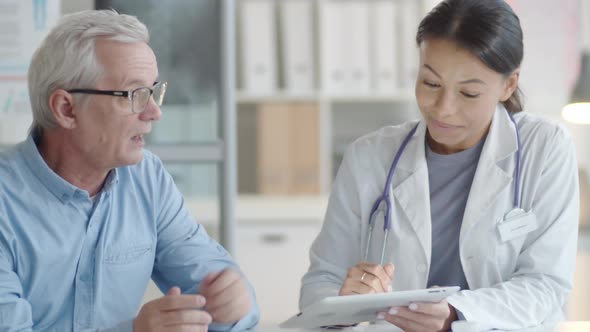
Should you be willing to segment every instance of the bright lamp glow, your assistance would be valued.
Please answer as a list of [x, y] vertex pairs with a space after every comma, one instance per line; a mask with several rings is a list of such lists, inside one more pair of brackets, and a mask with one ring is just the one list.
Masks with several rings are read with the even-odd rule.
[[562, 117], [569, 122], [579, 124], [590, 124], [590, 15], [590, 1], [585, 0], [578, 1], [580, 18], [579, 23], [581, 42], [582, 42], [581, 63], [580, 71], [575, 86], [569, 99], [569, 104], [562, 109]]
[[590, 124], [590, 102], [582, 102], [578, 103], [574, 103], [566, 105], [562, 110], [562, 117], [567, 121], [572, 123], [583, 124]]

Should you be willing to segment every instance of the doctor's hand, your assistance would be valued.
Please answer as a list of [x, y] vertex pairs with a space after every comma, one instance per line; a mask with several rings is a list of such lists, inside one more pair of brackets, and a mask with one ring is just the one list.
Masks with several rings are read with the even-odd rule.
[[424, 302], [418, 303], [413, 303], [408, 307], [391, 307], [388, 313], [380, 313], [377, 318], [386, 320], [406, 332], [437, 332], [442, 331], [446, 332], [451, 330], [451, 323], [459, 318], [455, 310], [446, 300], [436, 303], [428, 303]]
[[349, 269], [347, 275], [339, 292], [339, 295], [365, 294], [370, 293], [381, 293], [391, 291], [393, 277], [394, 267], [391, 263], [383, 265], [362, 262]]
[[201, 331], [206, 332], [212, 319], [209, 313], [199, 309], [205, 305], [205, 299], [202, 295], [186, 294], [183, 295], [178, 287], [172, 287], [166, 295], [143, 305], [138, 315], [133, 323], [133, 332], [140, 332], [163, 331], [169, 332], [184, 331]]
[[252, 300], [246, 283], [241, 274], [229, 268], [222, 271], [208, 274], [202, 281], [200, 285], [200, 294], [204, 296], [206, 300], [205, 310], [212, 316], [214, 323], [235, 323], [246, 315], [252, 307]]

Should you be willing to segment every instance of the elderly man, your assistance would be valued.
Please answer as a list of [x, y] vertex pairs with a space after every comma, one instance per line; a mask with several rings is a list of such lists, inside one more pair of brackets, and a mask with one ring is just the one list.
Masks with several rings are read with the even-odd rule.
[[[204, 228], [192, 220], [172, 179], [156, 156], [144, 150], [144, 136], [161, 116], [160, 106], [166, 90], [166, 83], [159, 81], [156, 59], [148, 44], [147, 28], [134, 17], [109, 11], [85, 11], [64, 17], [46, 38], [33, 57], [29, 72], [29, 88], [34, 120], [27, 140], [0, 155], [0, 331], [207, 331], [234, 331], [254, 327], [259, 317], [253, 290], [227, 252], [206, 234]], [[167, 295], [139, 307], [150, 276]]]

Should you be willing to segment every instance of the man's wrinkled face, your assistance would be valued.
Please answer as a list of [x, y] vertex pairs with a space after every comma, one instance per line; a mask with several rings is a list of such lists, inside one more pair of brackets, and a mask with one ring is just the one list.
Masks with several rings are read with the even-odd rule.
[[[100, 168], [110, 169], [119, 166], [135, 164], [141, 161], [143, 155], [144, 135], [151, 131], [152, 121], [159, 120], [161, 113], [160, 109], [151, 97], [142, 113], [132, 113], [130, 100], [126, 97], [102, 95], [87, 95], [85, 101], [78, 106], [83, 109], [77, 111], [77, 121], [74, 136], [77, 142], [72, 142], [80, 152], [95, 163]], [[104, 71], [96, 85], [91, 89], [106, 90], [118, 90], [129, 91], [141, 87], [152, 87], [158, 78], [157, 62], [154, 53], [146, 43], [123, 43], [104, 39], [96, 41], [96, 52], [98, 60]]]

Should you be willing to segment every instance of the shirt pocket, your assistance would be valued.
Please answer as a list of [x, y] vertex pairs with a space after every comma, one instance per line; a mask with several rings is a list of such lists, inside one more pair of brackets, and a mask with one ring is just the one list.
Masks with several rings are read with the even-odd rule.
[[128, 244], [127, 246], [105, 247], [105, 253], [101, 261], [101, 281], [102, 293], [101, 307], [105, 316], [114, 321], [126, 320], [135, 315], [139, 307], [146, 288], [152, 273], [155, 254], [155, 248], [150, 244]]
[[143, 261], [149, 258], [154, 256], [152, 253], [153, 249], [151, 244], [144, 244], [140, 245], [136, 245], [127, 247], [119, 248], [113, 248], [110, 250], [108, 250], [103, 259], [103, 262], [108, 265], [120, 265], [131, 264]]

